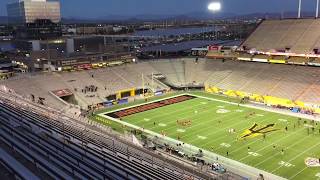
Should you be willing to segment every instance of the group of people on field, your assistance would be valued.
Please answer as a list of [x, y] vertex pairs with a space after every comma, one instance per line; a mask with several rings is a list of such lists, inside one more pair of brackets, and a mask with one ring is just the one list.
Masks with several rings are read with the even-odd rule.
[[185, 127], [191, 126], [192, 124], [192, 120], [177, 120], [177, 125]]

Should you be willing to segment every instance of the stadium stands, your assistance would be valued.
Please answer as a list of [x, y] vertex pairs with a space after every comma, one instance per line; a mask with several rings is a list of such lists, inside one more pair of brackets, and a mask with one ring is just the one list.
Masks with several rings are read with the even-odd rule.
[[[22, 75], [14, 79], [7, 81], [2, 81], [2, 84], [6, 85], [11, 88], [17, 90], [15, 91], [29, 98], [32, 93], [38, 97], [45, 97], [47, 102], [52, 106], [59, 108], [63, 105], [60, 101], [56, 101], [54, 97], [50, 95], [50, 91], [69, 88], [72, 91], [76, 98], [79, 105], [83, 107], [105, 101], [105, 97], [118, 91], [135, 87], [138, 88], [142, 86], [142, 82], [141, 73], [150, 73], [155, 72], [151, 66], [145, 63], [143, 67], [131, 65], [119, 66], [105, 69], [101, 69], [86, 71], [82, 71], [66, 73], [52, 73], [32, 75]], [[97, 92], [91, 92], [83, 93], [81, 90], [87, 86], [91, 86], [92, 84], [97, 88]], [[146, 76], [150, 74], [146, 74], [144, 77], [146, 87], [151, 84], [151, 80]], [[167, 87], [155, 82], [155, 88], [166, 89]]]
[[290, 57], [288, 60], [289, 63], [299, 63], [304, 64], [308, 62], [308, 59], [301, 57]]
[[248, 49], [255, 49], [259, 51], [269, 52], [282, 51], [288, 50], [292, 53], [303, 54], [309, 54], [313, 53], [313, 49], [317, 49], [320, 48], [320, 33], [316, 30], [320, 28], [320, 23], [319, 19], [284, 19], [282, 20], [264, 20], [261, 24], [252, 34], [242, 45], [242, 47], [246, 47]]
[[[4, 143], [30, 162], [35, 164], [39, 169], [47, 174], [47, 178], [60, 179], [184, 179], [188, 178], [197, 179], [201, 179], [205, 177], [199, 177], [187, 171], [176, 166], [144, 152], [106, 135], [103, 135], [80, 123], [76, 123], [68, 117], [64, 117], [51, 110], [31, 104], [17, 97], [12, 100], [13, 96], [5, 95], [1, 92], [0, 114], [0, 142]], [[0, 157], [6, 161], [8, 165], [16, 164], [13, 168], [19, 168], [20, 175], [27, 179], [38, 179], [36, 173], [31, 172], [15, 160], [5, 153], [1, 153]]]
[[183, 83], [183, 82], [179, 80], [184, 78], [184, 74], [183, 63], [182, 61], [164, 60], [160, 63], [156, 63], [150, 62], [150, 65], [159, 72], [165, 74], [168, 81], [173, 84], [180, 85]]
[[[317, 89], [319, 89], [318, 85], [318, 81], [320, 74], [320, 68], [316, 67], [274, 64], [250, 62], [241, 61], [201, 59], [196, 63], [194, 58], [183, 58], [181, 59], [149, 61], [102, 69], [65, 73], [52, 73], [29, 76], [22, 76], [18, 78], [3, 81], [1, 82], [26, 97], [30, 97], [30, 94], [46, 98], [47, 102], [52, 106], [61, 108], [62, 104], [47, 92], [54, 90], [68, 88], [74, 93], [79, 105], [83, 106], [95, 103], [103, 102], [105, 97], [118, 91], [142, 86], [141, 74], [144, 73], [145, 84], [146, 88], [151, 86], [151, 73], [160, 73], [164, 75], [168, 83], [178, 86], [200, 85], [209, 84], [219, 88], [237, 90], [264, 95], [269, 95], [312, 103], [319, 103]], [[82, 87], [92, 85], [98, 87], [97, 92], [89, 93], [96, 96], [90, 97], [80, 91]], [[163, 84], [154, 81], [156, 87], [162, 89], [169, 88]], [[257, 55], [253, 58], [265, 58], [264, 55]]]

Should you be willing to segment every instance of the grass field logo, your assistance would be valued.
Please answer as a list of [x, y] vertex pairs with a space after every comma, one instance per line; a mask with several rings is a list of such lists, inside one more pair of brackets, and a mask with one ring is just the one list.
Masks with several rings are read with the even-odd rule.
[[319, 158], [315, 158], [309, 157], [305, 159], [305, 163], [307, 167], [320, 167], [320, 162]]
[[252, 138], [260, 135], [264, 135], [271, 132], [279, 130], [274, 128], [275, 124], [269, 124], [260, 128], [259, 129], [258, 124], [255, 123], [252, 127], [244, 131], [245, 132], [241, 134], [240, 138], [248, 138], [246, 137]]

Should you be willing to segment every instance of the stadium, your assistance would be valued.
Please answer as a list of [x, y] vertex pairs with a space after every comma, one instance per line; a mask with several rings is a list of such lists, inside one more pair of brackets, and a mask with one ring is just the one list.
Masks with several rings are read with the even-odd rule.
[[[49, 176], [53, 179], [245, 179], [320, 179], [320, 142], [320, 42], [320, 19], [283, 19], [279, 20], [263, 20], [250, 35], [236, 49], [214, 44], [208, 47], [206, 56], [144, 60], [135, 59], [129, 63], [120, 60], [106, 63], [94, 64], [85, 64], [86, 68], [61, 72], [29, 73], [21, 74], [1, 81], [0, 96], [0, 130], [2, 145], [16, 152], [17, 157], [23, 159], [29, 169], [39, 168], [36, 175], [43, 178]], [[29, 170], [3, 154], [1, 166], [17, 165], [19, 176], [29, 179], [38, 179]]]

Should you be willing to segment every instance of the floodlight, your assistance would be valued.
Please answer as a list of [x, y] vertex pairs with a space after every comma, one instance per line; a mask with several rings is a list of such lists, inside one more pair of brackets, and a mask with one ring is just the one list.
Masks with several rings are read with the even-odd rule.
[[221, 10], [221, 3], [219, 2], [211, 2], [208, 6], [208, 10], [213, 11], [213, 12]]

